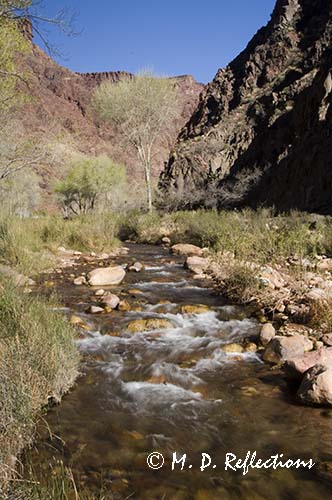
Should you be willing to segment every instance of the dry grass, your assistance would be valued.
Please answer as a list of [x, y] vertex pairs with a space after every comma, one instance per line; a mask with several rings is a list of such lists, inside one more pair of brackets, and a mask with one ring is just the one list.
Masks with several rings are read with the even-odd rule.
[[308, 320], [309, 325], [313, 328], [317, 330], [321, 333], [332, 333], [332, 299], [326, 299], [319, 301], [312, 301], [310, 304], [310, 314]]
[[9, 482], [15, 475], [16, 458], [22, 450], [30, 441], [33, 435], [36, 417], [43, 406], [47, 405], [49, 398], [59, 399], [71, 386], [77, 375], [78, 361], [78, 354], [73, 341], [74, 332], [66, 320], [59, 313], [50, 311], [50, 304], [31, 297], [12, 287], [8, 282], [1, 288], [0, 301], [0, 492], [4, 492]]

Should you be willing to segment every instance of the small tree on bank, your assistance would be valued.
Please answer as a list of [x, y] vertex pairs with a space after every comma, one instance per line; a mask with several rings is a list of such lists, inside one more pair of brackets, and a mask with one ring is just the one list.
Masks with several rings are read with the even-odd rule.
[[119, 133], [124, 145], [133, 147], [136, 151], [140, 162], [144, 170], [147, 194], [148, 210], [152, 211], [152, 187], [151, 170], [153, 158], [157, 147], [168, 139], [180, 112], [178, 93], [174, 83], [169, 78], [158, 78], [149, 72], [142, 72], [134, 77], [128, 77], [115, 84], [111, 82], [104, 82], [95, 92], [93, 99], [93, 107], [100, 119], [114, 126]]
[[76, 215], [85, 214], [97, 208], [97, 204], [107, 201], [108, 196], [111, 196], [112, 189], [125, 181], [125, 169], [121, 166], [114, 164], [110, 159], [104, 156], [94, 158], [84, 157], [74, 161], [70, 170], [64, 180], [58, 183], [55, 187], [55, 193], [59, 196], [63, 210], [66, 215]]

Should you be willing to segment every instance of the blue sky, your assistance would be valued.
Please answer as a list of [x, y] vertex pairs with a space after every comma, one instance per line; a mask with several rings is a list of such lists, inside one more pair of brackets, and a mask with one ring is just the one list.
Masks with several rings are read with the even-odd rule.
[[246, 45], [259, 28], [268, 22], [276, 0], [112, 0], [45, 0], [44, 14], [53, 15], [58, 10], [66, 6], [77, 12], [76, 28], [82, 32], [78, 37], [67, 38], [51, 31], [48, 35], [51, 41], [60, 48], [65, 57], [58, 60], [61, 64], [75, 71], [88, 72], [124, 70], [134, 72], [144, 68], [152, 68], [156, 73], [169, 75], [192, 74], [198, 81], [205, 82], [211, 81], [219, 67], [226, 66]]

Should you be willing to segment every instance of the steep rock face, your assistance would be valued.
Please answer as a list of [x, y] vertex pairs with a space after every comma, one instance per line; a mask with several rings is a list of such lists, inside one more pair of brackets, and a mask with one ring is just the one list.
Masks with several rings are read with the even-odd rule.
[[[180, 133], [177, 144], [161, 177], [161, 185], [184, 200], [184, 204], [201, 203], [207, 189], [215, 194], [219, 206], [264, 205], [274, 205], [280, 209], [297, 208], [325, 213], [332, 211], [331, 197], [332, 179], [331, 173], [332, 161], [332, 5], [330, 0], [278, 0], [270, 22], [256, 34], [242, 53], [224, 69], [220, 69], [213, 81], [202, 94], [197, 109]], [[199, 193], [193, 198], [192, 191]]]

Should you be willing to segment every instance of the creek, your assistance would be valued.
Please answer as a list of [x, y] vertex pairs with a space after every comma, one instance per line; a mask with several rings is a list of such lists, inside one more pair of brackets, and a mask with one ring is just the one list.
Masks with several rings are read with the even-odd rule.
[[[215, 292], [209, 282], [193, 280], [191, 273], [183, 268], [184, 258], [171, 256], [166, 248], [141, 245], [129, 245], [129, 256], [115, 258], [117, 265], [139, 260], [146, 268], [141, 272], [128, 272], [122, 285], [108, 289], [130, 303], [131, 310], [98, 315], [87, 314], [86, 310], [95, 298], [93, 289], [87, 286], [75, 287], [68, 275], [74, 271], [67, 269], [62, 276], [54, 274], [55, 288], [63, 303], [63, 313], [78, 315], [90, 326], [77, 341], [82, 357], [81, 375], [76, 385], [59, 406], [53, 407], [39, 427], [37, 440], [28, 457], [41, 480], [49, 473], [49, 463], [57, 467], [60, 460], [72, 470], [78, 486], [97, 496], [102, 486], [105, 499], [240, 500], [316, 500], [332, 498], [331, 486], [317, 475], [317, 469], [252, 469], [244, 476], [241, 471], [225, 470], [225, 457], [228, 452], [244, 459], [248, 451], [257, 452], [257, 457], [265, 460], [276, 454], [292, 459], [313, 459], [315, 463], [332, 458], [332, 411], [299, 406], [294, 401], [288, 386], [278, 370], [271, 370], [256, 353], [226, 353], [221, 349], [225, 344], [258, 338], [260, 326], [247, 309], [226, 303]], [[131, 334], [125, 329], [131, 320], [162, 317], [173, 322], [170, 328]], [[165, 459], [165, 465], [156, 471], [148, 467], [147, 458], [152, 451], [161, 453]], [[180, 306], [205, 304], [210, 309], [200, 314], [182, 312]], [[183, 472], [179, 463], [172, 472], [172, 453], [188, 454]], [[212, 457], [212, 466], [200, 471], [202, 452]], [[87, 272], [96, 266], [83, 263], [74, 273]]]

